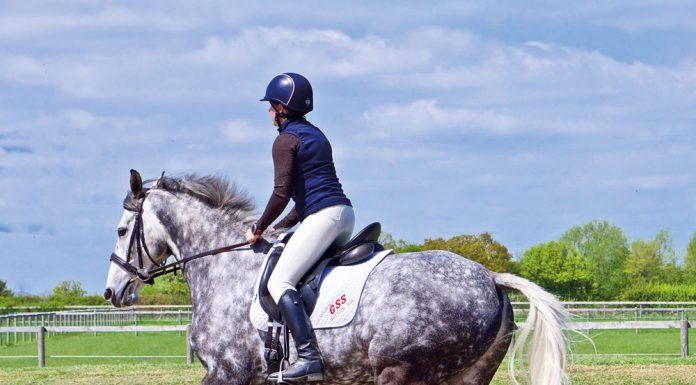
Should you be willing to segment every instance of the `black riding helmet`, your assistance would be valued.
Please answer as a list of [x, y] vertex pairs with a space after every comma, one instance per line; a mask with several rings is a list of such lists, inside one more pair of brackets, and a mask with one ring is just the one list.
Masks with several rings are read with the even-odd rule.
[[301, 75], [296, 73], [283, 73], [273, 78], [268, 85], [266, 91], [265, 96], [259, 101], [266, 101], [279, 103], [292, 112], [285, 116], [304, 115], [313, 110], [313, 92], [312, 87], [308, 79]]

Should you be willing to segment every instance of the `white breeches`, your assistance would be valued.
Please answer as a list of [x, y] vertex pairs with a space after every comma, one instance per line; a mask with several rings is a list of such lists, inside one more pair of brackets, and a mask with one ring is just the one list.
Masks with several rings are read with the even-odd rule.
[[305, 218], [286, 245], [268, 282], [268, 290], [277, 304], [281, 295], [288, 289], [295, 290], [296, 284], [304, 275], [318, 260], [329, 247], [333, 245], [342, 246], [350, 240], [354, 226], [355, 219], [352, 207], [344, 205], [338, 205], [325, 208]]

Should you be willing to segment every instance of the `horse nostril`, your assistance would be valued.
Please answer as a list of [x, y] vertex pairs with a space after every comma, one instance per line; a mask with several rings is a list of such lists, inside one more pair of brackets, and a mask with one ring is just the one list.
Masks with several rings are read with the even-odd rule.
[[113, 293], [112, 289], [108, 288], [107, 288], [104, 293], [103, 295], [106, 300], [110, 300], [112, 298], [113, 294]]

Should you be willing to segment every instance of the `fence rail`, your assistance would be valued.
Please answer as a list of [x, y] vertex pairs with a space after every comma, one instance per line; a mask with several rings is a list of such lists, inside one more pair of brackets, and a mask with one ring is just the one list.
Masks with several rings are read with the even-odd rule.
[[[22, 333], [29, 332], [36, 333], [38, 351], [37, 356], [1, 356], [0, 358], [37, 358], [39, 367], [45, 367], [46, 358], [45, 341], [46, 332], [76, 333], [95, 332], [162, 332], [183, 331], [187, 333], [187, 347], [186, 356], [188, 365], [193, 363], [193, 355], [189, 342], [190, 325], [142, 325], [136, 326], [128, 325], [126, 326], [71, 326], [11, 327], [0, 327], [0, 333], [9, 333], [13, 332]], [[572, 322], [567, 325], [567, 330], [591, 330], [630, 329], [653, 329], [676, 328], [680, 329], [681, 357], [689, 357], [688, 336], [688, 329], [696, 326], [696, 321], [680, 320], [682, 321], [633, 321], [611, 322]], [[177, 358], [182, 356], [50, 356], [50, 358], [158, 358]]]
[[[156, 319], [160, 321], [166, 319], [181, 326], [190, 323], [192, 312], [188, 310], [143, 310], [147, 309], [157, 309], [161, 307], [141, 309], [94, 309], [88, 310], [82, 309], [51, 312], [21, 313], [8, 314], [0, 316], [0, 340], [0, 345], [27, 341], [31, 342], [37, 337], [36, 328], [41, 326], [49, 327], [52, 334], [65, 332], [58, 327], [72, 327], [89, 326], [94, 328], [104, 326], [124, 326], [128, 325], [137, 326], [145, 319]], [[132, 331], [137, 335], [140, 329], [134, 327]], [[16, 329], [24, 327], [28, 329]], [[95, 334], [99, 331], [94, 329]]]
[[[39, 327], [0, 327], [0, 333], [7, 332], [31, 332], [36, 333], [38, 351], [37, 356], [1, 356], [0, 358], [37, 358], [39, 368], [45, 367], [46, 354], [45, 345], [45, 336], [47, 332], [67, 332], [71, 333], [98, 332], [130, 332], [134, 331], [147, 332], [160, 332], [185, 331], [187, 335], [186, 354], [187, 364], [193, 364], [193, 354], [189, 342], [190, 325], [141, 325], [139, 326], [67, 326], [55, 327], [51, 326]], [[180, 356], [49, 356], [52, 358], [159, 358], [171, 358]]]
[[[192, 313], [190, 306], [170, 305], [154, 305], [150, 306], [137, 306], [125, 309], [115, 309], [109, 306], [67, 307], [63, 311], [47, 312], [29, 312], [0, 315], [0, 345], [28, 341], [37, 341], [38, 351], [37, 356], [0, 356], [0, 358], [37, 358], [40, 367], [45, 366], [45, 337], [59, 333], [109, 333], [130, 332], [136, 335], [140, 332], [184, 332], [188, 335]], [[648, 329], [663, 329], [667, 328], [680, 329], [681, 357], [688, 357], [688, 328], [696, 326], [696, 322], [688, 321], [689, 315], [696, 316], [696, 302], [563, 302], [566, 309], [574, 315], [574, 321], [583, 320], [583, 322], [570, 322], [566, 328], [575, 330]], [[528, 308], [528, 302], [512, 302], [516, 314], [524, 314]], [[50, 358], [125, 358], [122, 356], [50, 356]], [[176, 324], [166, 325], [143, 325], [142, 322], [155, 322], [167, 321]], [[193, 356], [188, 342], [186, 356], [188, 364], [193, 363]], [[646, 320], [642, 318], [659, 318], [661, 320]], [[184, 356], [166, 356], [168, 358]], [[152, 358], [165, 356], [148, 356]]]

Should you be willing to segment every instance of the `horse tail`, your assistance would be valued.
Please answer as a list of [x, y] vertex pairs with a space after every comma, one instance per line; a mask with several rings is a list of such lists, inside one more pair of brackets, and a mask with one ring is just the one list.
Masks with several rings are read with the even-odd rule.
[[[527, 297], [529, 302], [529, 313], [527, 319], [514, 342], [511, 350], [508, 371], [515, 385], [520, 385], [515, 376], [516, 363], [522, 367], [527, 366], [531, 385], [570, 385], [570, 380], [566, 372], [568, 342], [563, 332], [570, 315], [556, 297], [531, 281], [511, 274], [503, 273], [493, 273], [494, 280], [497, 285], [517, 290]], [[527, 340], [533, 330], [528, 349], [528, 362], [526, 366], [522, 356]]]

